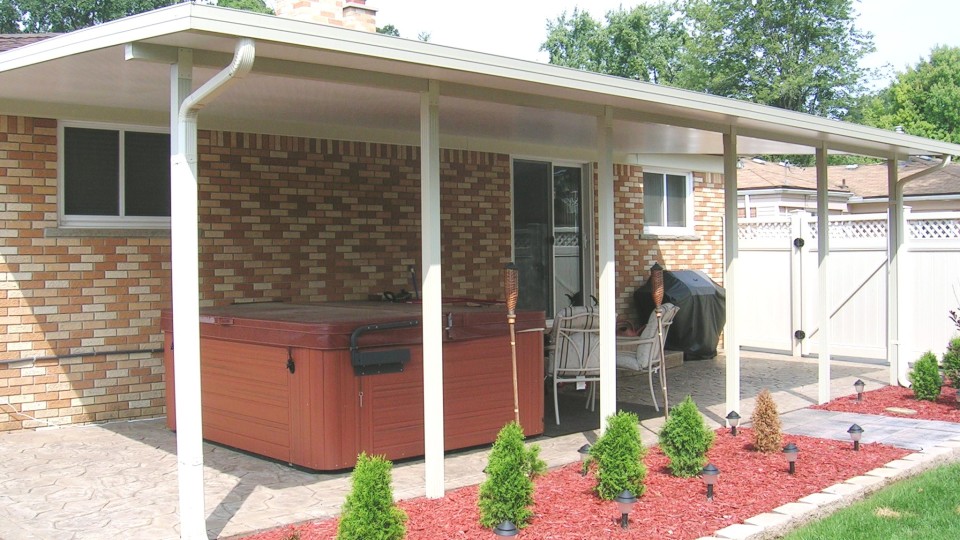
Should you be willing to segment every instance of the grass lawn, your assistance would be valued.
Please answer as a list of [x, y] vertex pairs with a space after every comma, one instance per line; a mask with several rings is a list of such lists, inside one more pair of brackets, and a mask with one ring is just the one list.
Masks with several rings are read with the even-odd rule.
[[824, 519], [804, 527], [786, 536], [786, 540], [863, 539], [923, 539], [927, 540], [960, 538], [960, 462], [931, 470], [919, 476], [899, 482], [880, 491], [871, 496]]

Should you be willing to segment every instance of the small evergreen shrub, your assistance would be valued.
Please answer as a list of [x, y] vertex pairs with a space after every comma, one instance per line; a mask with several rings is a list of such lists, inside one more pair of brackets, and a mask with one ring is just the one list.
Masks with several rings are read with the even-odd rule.
[[406, 534], [406, 513], [394, 505], [391, 483], [391, 475], [392, 463], [381, 456], [371, 456], [361, 453], [351, 476], [351, 490], [343, 504], [341, 520], [338, 525], [336, 540], [402, 540]]
[[954, 337], [949, 342], [947, 351], [943, 354], [942, 363], [945, 378], [949, 380], [953, 388], [960, 389], [960, 337]]
[[706, 453], [712, 446], [715, 436], [714, 432], [707, 427], [703, 417], [691, 397], [687, 396], [679, 405], [673, 408], [659, 435], [659, 444], [664, 453], [669, 459], [669, 467], [674, 476], [683, 477], [692, 477], [701, 473], [703, 467], [707, 462]]
[[512, 522], [519, 528], [526, 526], [533, 513], [529, 508], [533, 503], [533, 493], [534, 489], [532, 477], [543, 473], [546, 468], [545, 462], [539, 458], [539, 446], [533, 444], [528, 448], [523, 444], [524, 436], [521, 426], [515, 422], [511, 422], [502, 428], [494, 442], [486, 469], [487, 479], [479, 486], [479, 496], [480, 524], [485, 527], [494, 527], [507, 519]]
[[941, 392], [942, 381], [940, 375], [938, 362], [936, 357], [932, 352], [928, 351], [921, 356], [914, 364], [909, 376], [915, 398], [919, 400], [936, 401]]
[[637, 414], [621, 411], [607, 418], [607, 428], [590, 449], [590, 458], [596, 465], [596, 474], [598, 481], [596, 488], [598, 495], [604, 500], [612, 500], [624, 490], [628, 489], [638, 498], [645, 492], [644, 482], [647, 472], [643, 459], [646, 451], [642, 444]]
[[754, 432], [754, 446], [756, 450], [765, 453], [780, 452], [782, 443], [782, 429], [776, 404], [768, 390], [764, 388], [758, 396], [751, 421]]

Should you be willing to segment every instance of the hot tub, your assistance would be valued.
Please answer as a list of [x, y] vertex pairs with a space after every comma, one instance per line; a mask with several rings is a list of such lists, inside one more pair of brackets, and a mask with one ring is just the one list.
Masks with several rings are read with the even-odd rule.
[[[204, 439], [314, 470], [337, 470], [353, 466], [360, 451], [394, 460], [419, 456], [424, 453], [421, 305], [362, 302], [311, 304], [275, 303], [246, 304], [201, 310], [201, 389]], [[505, 306], [458, 303], [443, 306], [444, 334], [443, 355], [445, 448], [449, 450], [491, 443], [502, 426], [514, 419], [511, 351]], [[543, 312], [519, 312], [516, 325], [520, 420], [527, 436], [543, 433]], [[170, 312], [164, 312], [167, 426], [175, 430], [175, 338]]]

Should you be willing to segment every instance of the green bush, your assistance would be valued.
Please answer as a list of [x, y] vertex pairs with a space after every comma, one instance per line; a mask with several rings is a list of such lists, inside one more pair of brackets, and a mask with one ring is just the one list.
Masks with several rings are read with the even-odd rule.
[[936, 401], [940, 394], [942, 382], [939, 371], [939, 365], [936, 357], [932, 352], [928, 351], [921, 356], [915, 363], [909, 375], [909, 379], [916, 399], [931, 401]]
[[669, 467], [674, 476], [683, 477], [692, 477], [700, 474], [703, 467], [707, 462], [706, 453], [712, 446], [715, 436], [714, 432], [707, 427], [703, 417], [691, 397], [687, 396], [679, 405], [673, 408], [659, 435], [660, 446], [664, 453], [669, 459]]
[[391, 473], [392, 463], [381, 456], [371, 456], [361, 453], [351, 476], [351, 490], [343, 504], [341, 520], [338, 525], [336, 540], [400, 540], [405, 538], [407, 514], [394, 504], [391, 483]]
[[628, 489], [638, 498], [645, 492], [644, 482], [647, 472], [643, 459], [646, 452], [642, 444], [639, 428], [639, 422], [637, 414], [621, 411], [607, 418], [607, 428], [590, 449], [590, 458], [596, 465], [596, 474], [598, 481], [596, 488], [598, 495], [604, 500], [612, 500], [624, 490]]
[[533, 513], [528, 507], [533, 504], [533, 487], [532, 477], [543, 473], [547, 466], [539, 457], [539, 447], [533, 444], [528, 448], [523, 444], [524, 436], [521, 426], [515, 422], [511, 422], [501, 429], [492, 448], [486, 470], [487, 479], [479, 486], [479, 496], [480, 524], [485, 527], [494, 527], [507, 519], [512, 522], [519, 528], [526, 526]]
[[948, 350], [943, 354], [942, 363], [945, 378], [949, 380], [953, 388], [960, 389], [960, 337], [953, 337], [948, 344]]

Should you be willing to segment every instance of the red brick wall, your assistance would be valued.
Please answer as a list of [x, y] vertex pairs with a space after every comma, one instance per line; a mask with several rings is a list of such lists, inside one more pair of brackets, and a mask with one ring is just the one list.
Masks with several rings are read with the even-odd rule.
[[636, 317], [632, 296], [636, 288], [642, 285], [649, 276], [649, 269], [656, 261], [667, 270], [692, 269], [701, 270], [722, 286], [723, 264], [723, 175], [694, 173], [695, 236], [691, 239], [659, 239], [643, 237], [643, 175], [641, 166], [615, 165], [615, 245], [617, 269], [617, 301], [618, 313]]
[[[158, 313], [170, 306], [170, 242], [168, 232], [98, 235], [65, 235], [57, 230], [57, 121], [0, 116], [0, 353], [0, 370], [0, 430], [163, 415], [163, 369], [159, 352], [108, 354], [104, 351], [151, 350], [163, 346]], [[222, 132], [199, 133], [201, 303], [206, 306], [253, 300], [328, 301], [367, 299], [369, 295], [412, 288], [408, 266], [415, 265], [420, 276], [420, 149], [405, 146]], [[504, 154], [442, 150], [441, 165], [443, 295], [492, 299], [502, 297], [501, 270], [511, 255], [510, 158]], [[638, 167], [616, 166], [617, 198], [618, 312], [630, 310], [630, 296], [655, 259], [670, 268], [700, 268], [718, 280], [721, 269], [722, 182], [710, 177], [696, 179], [697, 232], [702, 241], [642, 241], [642, 175]], [[17, 359], [93, 352], [101, 354], [57, 359]]]

